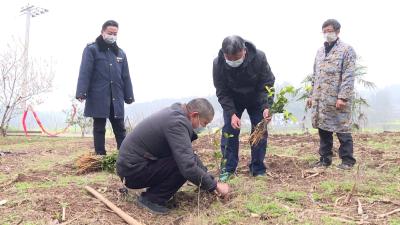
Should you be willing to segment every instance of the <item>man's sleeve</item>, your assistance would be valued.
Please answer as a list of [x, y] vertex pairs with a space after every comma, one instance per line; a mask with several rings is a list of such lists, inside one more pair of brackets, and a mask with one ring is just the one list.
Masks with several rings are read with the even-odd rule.
[[221, 74], [218, 63], [218, 58], [214, 60], [213, 67], [213, 82], [216, 89], [216, 93], [219, 102], [224, 111], [227, 112], [230, 117], [237, 112], [236, 111], [236, 110], [233, 99], [230, 95], [229, 91], [226, 85], [226, 82], [224, 78], [224, 74]]
[[342, 80], [339, 91], [338, 98], [341, 99], [346, 100], [346, 101], [352, 98], [353, 94], [354, 86], [354, 81], [355, 77], [354, 76], [356, 61], [356, 54], [352, 47], [348, 47], [350, 48], [345, 52], [342, 65]]
[[165, 134], [173, 156], [182, 175], [188, 180], [201, 188], [205, 190], [211, 191], [215, 190], [216, 186], [216, 182], [211, 175], [207, 173], [204, 169], [199, 166], [197, 157], [194, 153], [192, 147], [191, 139], [190, 139], [187, 127], [182, 122], [178, 121], [172, 121], [169, 126], [165, 127]]
[[260, 106], [264, 109], [272, 107], [274, 95], [270, 96], [269, 96], [267, 91], [265, 87], [271, 88], [274, 86], [275, 78], [274, 74], [273, 74], [269, 65], [267, 61], [266, 57], [264, 53], [261, 54], [261, 63], [260, 72], [259, 70], [260, 77], [259, 79], [260, 81], [257, 88], [259, 95], [260, 101], [262, 105]]
[[313, 74], [311, 76], [311, 89], [309, 93], [308, 94], [309, 99], [311, 97], [312, 97], [313, 92], [314, 88], [315, 81], [316, 71], [316, 65], [317, 55], [314, 61], [313, 70]]
[[126, 55], [125, 55], [123, 64], [122, 73], [122, 77], [124, 84], [124, 101], [128, 104], [130, 104], [135, 101], [133, 91], [131, 79], [129, 69], [128, 63]]
[[81, 64], [80, 69], [77, 86], [76, 94], [76, 98], [81, 98], [85, 99], [87, 96], [87, 92], [89, 88], [91, 78], [93, 71], [94, 60], [94, 56], [90, 48], [87, 46], [84, 50], [83, 52]]

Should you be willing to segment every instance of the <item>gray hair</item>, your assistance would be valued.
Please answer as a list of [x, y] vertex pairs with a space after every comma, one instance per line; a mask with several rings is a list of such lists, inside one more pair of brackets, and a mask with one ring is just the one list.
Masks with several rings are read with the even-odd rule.
[[245, 40], [241, 37], [236, 35], [232, 35], [225, 38], [222, 43], [222, 51], [224, 54], [233, 55], [241, 51], [245, 48]]
[[322, 29], [331, 25], [332, 25], [333, 29], [336, 31], [340, 31], [341, 26], [339, 22], [335, 19], [329, 19], [325, 21], [322, 26]]
[[206, 119], [210, 121], [213, 119], [214, 115], [214, 109], [210, 102], [207, 99], [203, 98], [197, 98], [188, 102], [186, 106], [189, 112], [198, 112], [200, 117]]

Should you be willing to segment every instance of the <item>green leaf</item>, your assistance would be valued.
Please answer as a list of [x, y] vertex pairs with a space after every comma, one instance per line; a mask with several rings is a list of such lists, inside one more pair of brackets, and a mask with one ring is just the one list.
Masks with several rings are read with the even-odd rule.
[[231, 138], [235, 136], [232, 134], [230, 134], [226, 132], [223, 133], [223, 134], [225, 138]]

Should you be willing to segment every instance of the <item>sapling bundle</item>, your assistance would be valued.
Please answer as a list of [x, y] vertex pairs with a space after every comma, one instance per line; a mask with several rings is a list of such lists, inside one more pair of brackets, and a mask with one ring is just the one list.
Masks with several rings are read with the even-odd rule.
[[[296, 119], [293, 114], [286, 110], [287, 104], [288, 106], [289, 101], [287, 97], [287, 93], [294, 96], [297, 92], [293, 86], [287, 86], [283, 88], [274, 96], [275, 92], [274, 88], [270, 88], [266, 86], [266, 90], [268, 94], [268, 97], [274, 97], [273, 103], [269, 111], [270, 116], [277, 113], [283, 113], [284, 119], [285, 121], [289, 120], [296, 121]], [[249, 143], [250, 141], [251, 146], [256, 146], [260, 141], [266, 137], [268, 125], [268, 121], [264, 119], [257, 124], [254, 130], [250, 136]]]
[[77, 173], [79, 174], [83, 174], [91, 172], [102, 171], [107, 171], [113, 173], [115, 172], [117, 156], [118, 156], [118, 152], [114, 152], [112, 153], [104, 156], [100, 155], [96, 155], [92, 153], [88, 153], [81, 156], [77, 159], [76, 164], [76, 165], [78, 169]]

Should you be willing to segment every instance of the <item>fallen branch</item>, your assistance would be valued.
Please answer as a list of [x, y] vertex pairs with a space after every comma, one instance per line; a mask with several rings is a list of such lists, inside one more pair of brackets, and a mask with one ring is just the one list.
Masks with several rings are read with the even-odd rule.
[[[350, 216], [345, 215], [337, 213], [328, 212], [319, 210], [312, 210], [314, 214], [315, 213], [319, 213], [326, 214], [330, 216], [334, 219], [336, 219], [347, 224], [365, 224], [369, 222], [363, 221], [365, 222], [358, 221], [354, 218]], [[342, 197], [344, 197], [343, 195]]]
[[17, 176], [16, 176], [11, 180], [6, 183], [0, 185], [0, 189], [2, 189], [14, 183], [15, 182], [16, 182], [21, 178], [21, 174], [17, 174]]
[[321, 173], [318, 172], [309, 176], [306, 176], [305, 179], [306, 179], [310, 178], [315, 177], [321, 174]]
[[351, 224], [355, 223], [360, 224], [358, 223], [357, 222], [353, 220], [349, 220], [341, 217], [332, 217], [332, 218], [345, 223], [350, 224]]
[[129, 224], [132, 225], [143, 225], [143, 224], [137, 221], [119, 208], [111, 202], [104, 197], [102, 195], [92, 188], [88, 186], [85, 186], [85, 189], [111, 209], [119, 216]]
[[79, 218], [80, 217], [76, 217], [68, 221], [62, 223], [59, 225], [66, 225], [71, 223]]
[[283, 158], [291, 158], [300, 159], [302, 158], [297, 156], [283, 155], [274, 154], [271, 156], [275, 156]]
[[344, 199], [344, 204], [349, 204], [353, 195], [354, 195], [357, 189], [357, 187], [359, 179], [359, 173], [360, 165], [358, 165], [357, 168], [356, 178], [352, 188], [350, 192], [347, 195], [345, 201]]
[[384, 166], [388, 164], [388, 162], [384, 162], [384, 163], [376, 168], [380, 169], [384, 167]]
[[347, 196], [342, 196], [338, 198], [335, 200], [334, 208], [335, 207], [337, 207], [338, 203], [341, 199], [345, 198]]
[[376, 200], [371, 203], [380, 202], [387, 204], [392, 204], [398, 206], [400, 206], [400, 202], [391, 201], [391, 200], [384, 199], [382, 200]]
[[387, 213], [383, 214], [377, 215], [378, 218], [383, 218], [396, 213], [400, 212], [400, 208], [396, 209]]
[[356, 181], [353, 185], [353, 186], [350, 192], [347, 194], [345, 199], [343, 203], [345, 204], [349, 204], [353, 195], [354, 195], [357, 185], [357, 183]]

